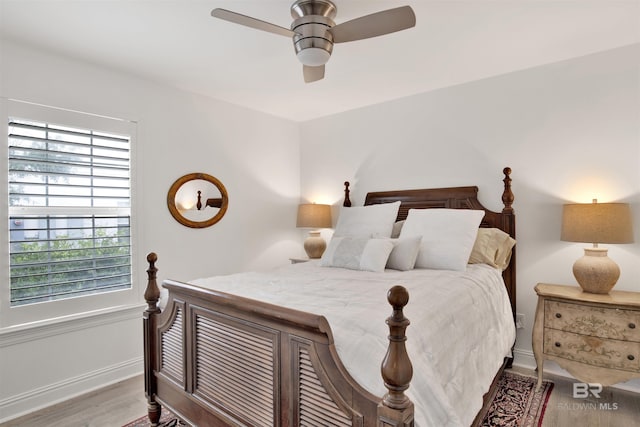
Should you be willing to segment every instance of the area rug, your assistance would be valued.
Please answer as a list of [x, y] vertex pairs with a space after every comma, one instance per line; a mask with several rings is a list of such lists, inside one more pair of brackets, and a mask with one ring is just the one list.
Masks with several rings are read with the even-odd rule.
[[[175, 427], [188, 426], [182, 422], [172, 413], [164, 408], [163, 408], [161, 413], [161, 417], [159, 421], [158, 427]], [[150, 423], [147, 415], [146, 415], [124, 425], [123, 427], [150, 427], [152, 423]]]
[[[489, 410], [482, 423], [482, 427], [541, 427], [544, 414], [553, 386], [552, 382], [544, 381], [540, 391], [535, 391], [537, 379], [507, 371], [505, 371], [499, 381], [498, 389]], [[186, 425], [177, 419], [175, 415], [163, 408], [159, 426], [164, 427], [178, 427]], [[146, 415], [123, 426], [124, 427], [147, 427], [151, 426]]]
[[522, 375], [509, 371], [505, 371], [500, 379], [497, 391], [489, 410], [482, 423], [482, 427], [541, 427], [544, 415], [553, 387], [553, 383], [545, 380], [539, 392], [535, 392], [537, 378]]

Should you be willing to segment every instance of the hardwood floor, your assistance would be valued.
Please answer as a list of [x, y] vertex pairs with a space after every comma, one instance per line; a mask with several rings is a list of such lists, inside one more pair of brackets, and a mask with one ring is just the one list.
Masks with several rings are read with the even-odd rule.
[[146, 399], [144, 395], [144, 385], [143, 376], [140, 375], [104, 388], [58, 404], [0, 425], [2, 427], [119, 427], [146, 414], [147, 410]]
[[612, 427], [635, 426], [640, 425], [640, 394], [612, 388], [604, 388], [597, 398], [591, 396], [587, 398], [572, 398], [574, 381], [565, 378], [545, 374], [545, 378], [551, 379], [554, 383], [554, 389], [549, 400], [542, 427], [578, 426], [583, 427]]
[[[1, 425], [1, 427], [119, 427], [146, 414], [146, 402], [142, 375], [133, 378], [56, 405]], [[555, 385], [549, 401], [543, 422], [543, 427], [614, 427], [638, 425], [640, 414], [640, 395], [617, 389], [607, 388], [602, 391], [599, 398], [576, 399], [572, 398], [573, 381], [565, 378], [545, 374], [545, 378], [552, 380]], [[514, 366], [514, 371], [533, 376], [533, 371]]]

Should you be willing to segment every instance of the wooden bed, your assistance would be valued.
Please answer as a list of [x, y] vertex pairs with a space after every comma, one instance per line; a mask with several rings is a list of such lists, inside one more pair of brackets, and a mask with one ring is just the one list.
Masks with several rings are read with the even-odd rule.
[[[267, 426], [330, 425], [345, 426], [413, 426], [414, 406], [404, 393], [409, 386], [412, 375], [411, 363], [405, 349], [405, 330], [409, 323], [402, 312], [410, 297], [402, 286], [394, 286], [388, 293], [390, 317], [386, 320], [390, 330], [387, 354], [381, 366], [382, 379], [388, 392], [384, 397], [372, 395], [352, 379], [337, 354], [330, 326], [324, 317], [170, 280], [163, 283], [169, 294], [165, 310], [161, 312], [158, 303], [160, 293], [156, 279], [156, 253], [148, 254], [148, 284], [144, 295], [148, 305], [143, 317], [145, 386], [149, 418], [154, 425], [158, 423], [163, 405], [189, 424], [201, 426], [234, 425]], [[410, 208], [448, 208], [485, 210], [481, 226], [499, 228], [515, 238], [515, 220], [509, 168], [504, 168], [503, 212], [488, 211], [477, 199], [478, 187], [464, 187], [376, 192], [366, 194], [365, 205], [401, 201], [398, 220], [405, 219]], [[512, 309], [515, 314], [515, 249], [508, 268], [502, 272]], [[505, 360], [484, 400], [485, 404], [473, 424], [481, 422], [495, 391], [498, 379], [509, 360]], [[349, 183], [345, 183], [345, 206], [350, 206]], [[223, 378], [214, 388], [209, 378]], [[232, 357], [219, 346], [233, 349]], [[221, 357], [230, 359], [220, 364]]]

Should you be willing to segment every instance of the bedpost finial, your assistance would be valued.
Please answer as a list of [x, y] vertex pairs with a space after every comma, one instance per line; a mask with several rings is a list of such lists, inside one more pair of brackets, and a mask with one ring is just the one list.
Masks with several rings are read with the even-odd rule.
[[503, 181], [504, 185], [504, 190], [502, 195], [502, 199], [504, 207], [503, 209], [503, 213], [513, 213], [512, 205], [514, 200], [514, 196], [511, 187], [511, 180], [510, 175], [512, 171], [510, 167], [506, 167], [503, 169], [504, 177]]
[[390, 305], [395, 309], [401, 310], [408, 303], [409, 299], [409, 295], [407, 290], [403, 286], [397, 285], [389, 290], [387, 294], [387, 299]]
[[344, 196], [343, 206], [346, 207], [351, 207], [351, 201], [349, 196], [350, 192], [349, 187], [350, 186], [350, 182], [349, 181], [345, 181], [344, 184], [345, 189], [344, 190], [345, 198]]
[[156, 253], [152, 252], [147, 255], [147, 262], [151, 264], [156, 262], [158, 258]]
[[144, 297], [148, 305], [147, 311], [154, 312], [160, 311], [157, 305], [160, 295], [160, 291], [158, 287], [156, 279], [158, 270], [155, 264], [158, 258], [156, 253], [152, 252], [147, 255], [147, 262], [149, 263], [149, 267], [147, 270], [148, 280], [146, 289], [144, 295]]

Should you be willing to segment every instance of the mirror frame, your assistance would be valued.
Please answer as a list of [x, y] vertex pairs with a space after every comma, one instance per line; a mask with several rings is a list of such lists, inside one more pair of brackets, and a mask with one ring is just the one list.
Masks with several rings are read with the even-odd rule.
[[[172, 184], [167, 195], [167, 205], [171, 214], [176, 221], [185, 226], [192, 228], [205, 228], [213, 225], [220, 221], [227, 211], [228, 205], [228, 196], [227, 191], [223, 184], [216, 178], [210, 175], [203, 173], [190, 173], [179, 178]], [[221, 194], [222, 204], [217, 213], [210, 219], [203, 221], [193, 221], [186, 218], [181, 214], [176, 205], [175, 198], [177, 193], [181, 186], [190, 181], [199, 179], [209, 182], [218, 188]]]

